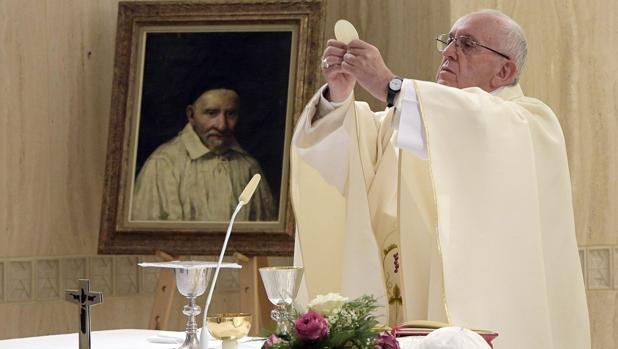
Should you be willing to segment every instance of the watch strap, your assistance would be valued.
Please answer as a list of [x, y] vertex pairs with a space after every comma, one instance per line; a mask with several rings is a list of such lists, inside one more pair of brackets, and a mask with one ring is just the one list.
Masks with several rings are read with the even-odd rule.
[[[386, 101], [389, 108], [393, 106], [395, 98], [400, 91], [403, 81], [404, 80], [400, 77], [396, 76], [388, 82], [390, 83], [387, 86], [387, 96]], [[394, 80], [400, 80], [399, 88], [397, 90], [393, 90], [391, 87], [391, 81], [393, 81]]]

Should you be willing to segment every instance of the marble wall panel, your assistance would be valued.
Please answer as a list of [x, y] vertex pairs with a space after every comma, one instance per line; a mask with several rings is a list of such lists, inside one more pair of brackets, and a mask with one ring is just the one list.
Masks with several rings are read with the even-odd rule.
[[85, 257], [76, 257], [74, 258], [64, 258], [60, 259], [61, 271], [61, 279], [62, 289], [78, 289], [78, 279], [87, 278], [88, 273], [87, 260]]
[[138, 256], [122, 256], [114, 259], [115, 265], [114, 275], [115, 293], [120, 296], [134, 295], [138, 293], [139, 284], [138, 265]]
[[611, 255], [612, 250], [609, 248], [588, 248], [587, 261], [588, 265], [587, 268], [588, 278], [587, 282], [590, 289], [607, 289], [612, 286]]
[[7, 300], [11, 302], [16, 302], [31, 301], [33, 298], [33, 265], [32, 261], [11, 261], [7, 263], [7, 275], [6, 280]]
[[108, 295], [114, 295], [114, 259], [111, 257], [91, 257], [89, 260], [90, 269], [89, 273], [89, 277], [91, 281], [91, 289], [100, 291]]
[[58, 259], [43, 259], [35, 262], [36, 269], [35, 270], [35, 274], [36, 300], [49, 300], [60, 299], [62, 294], [60, 287], [60, 263]]
[[612, 271], [613, 281], [613, 288], [618, 289], [618, 247], [614, 247], [612, 250], [613, 256], [613, 262], [612, 267], [613, 267]]
[[585, 285], [588, 286], [587, 279], [587, 269], [586, 254], [586, 250], [583, 248], [579, 248], [578, 250], [581, 267]]
[[5, 281], [4, 274], [5, 276], [4, 267], [5, 263], [1, 262], [0, 263], [0, 302], [2, 302], [4, 301], [5, 289]]

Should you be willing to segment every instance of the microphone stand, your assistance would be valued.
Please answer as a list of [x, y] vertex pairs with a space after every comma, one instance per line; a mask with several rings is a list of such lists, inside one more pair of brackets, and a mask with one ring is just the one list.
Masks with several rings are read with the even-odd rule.
[[227, 246], [231, 233], [233, 224], [237, 215], [241, 208], [249, 202], [261, 178], [260, 174], [255, 174], [244, 189], [239, 198], [239, 202], [234, 211], [231, 218], [220, 254], [206, 302], [203, 314], [203, 325], [200, 332], [200, 349], [208, 349], [208, 336], [207, 321], [209, 306], [210, 306], [214, 290], [222, 262]]

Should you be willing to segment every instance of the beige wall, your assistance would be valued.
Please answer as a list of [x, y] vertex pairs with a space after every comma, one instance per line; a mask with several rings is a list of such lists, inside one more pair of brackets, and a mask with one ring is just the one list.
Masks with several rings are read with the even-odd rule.
[[[94, 310], [93, 328], [145, 327], [152, 300], [148, 287], [152, 284], [152, 276], [127, 268], [134, 256], [99, 260], [96, 251], [109, 115], [117, 5], [117, 0], [1, 0], [0, 8], [0, 286], [0, 338], [75, 331], [77, 308], [60, 300], [36, 300], [53, 292], [36, 271], [42, 267], [51, 275], [69, 276], [66, 260], [80, 258], [93, 276], [110, 270], [110, 297]], [[618, 3], [611, 0], [484, 1], [430, 0], [405, 1], [329, 0], [326, 5], [326, 38], [332, 37], [332, 26], [337, 18], [347, 18], [356, 25], [362, 37], [379, 47], [393, 71], [403, 76], [432, 80], [439, 57], [434, 48], [435, 33], [448, 31], [451, 22], [466, 12], [485, 7], [501, 9], [521, 23], [528, 34], [531, 55], [522, 82], [525, 93], [546, 101], [557, 113], [564, 129], [572, 175], [577, 231], [587, 284], [595, 349], [618, 347], [618, 221], [618, 186], [614, 183], [618, 174], [617, 61]], [[230, 275], [216, 305], [221, 309], [235, 308], [236, 279]], [[9, 293], [21, 285], [30, 286], [29, 292]], [[174, 328], [182, 328], [182, 317], [175, 317], [172, 322]], [[120, 287], [127, 279], [134, 288]], [[62, 280], [55, 292], [64, 290]], [[372, 106], [381, 107], [381, 103], [372, 100]]]
[[[0, 258], [17, 258], [95, 255], [96, 250], [105, 156], [112, 74], [116, 3], [103, 1], [15, 1], [0, 1], [0, 121], [0, 143]], [[61, 301], [41, 302], [9, 301], [27, 296], [34, 297], [35, 291], [31, 283], [33, 271], [26, 262], [4, 260], [4, 303], [0, 305], [0, 338], [26, 335], [75, 331], [77, 308]], [[139, 316], [147, 306], [144, 299], [109, 298], [95, 316], [110, 318], [115, 313], [125, 313], [115, 324], [145, 323]]]
[[[156, 275], [138, 269], [135, 264], [139, 258], [130, 256], [96, 257], [103, 184], [113, 67], [117, 8], [117, 0], [1, 0], [0, 5], [0, 305], [0, 338], [7, 338], [77, 331], [77, 307], [62, 300], [64, 288], [74, 287], [74, 280], [82, 275], [91, 278], [93, 290], [105, 290], [105, 303], [93, 309], [92, 329], [131, 328], [145, 328], [148, 324]], [[223, 271], [212, 311], [238, 308], [238, 276]], [[169, 322], [172, 329], [184, 329], [184, 317], [178, 310]], [[176, 296], [174, 309], [181, 309], [182, 299]]]

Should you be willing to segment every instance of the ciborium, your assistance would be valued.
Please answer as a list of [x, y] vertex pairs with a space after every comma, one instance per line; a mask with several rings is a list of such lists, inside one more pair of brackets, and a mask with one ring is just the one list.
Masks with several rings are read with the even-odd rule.
[[271, 313], [271, 318], [277, 323], [276, 334], [280, 337], [285, 338], [289, 336], [290, 332], [292, 317], [291, 319], [290, 311], [292, 304], [297, 295], [302, 277], [303, 271], [302, 267], [285, 266], [287, 267], [267, 267], [259, 269], [266, 291], [268, 297], [271, 303], [277, 307]]
[[248, 335], [251, 327], [251, 315], [246, 313], [228, 313], [226, 314], [215, 314], [207, 317], [207, 327], [210, 334], [216, 339], [222, 340], [222, 349], [237, 349], [238, 345], [238, 340]]
[[[146, 267], [172, 268], [175, 270], [176, 286], [180, 294], [187, 298], [187, 304], [183, 308], [183, 314], [188, 317], [186, 328], [186, 337], [184, 343], [177, 349], [199, 349], [199, 339], [197, 335], [197, 325], [196, 318], [201, 312], [201, 308], [195, 304], [196, 298], [204, 294], [214, 269], [218, 264], [214, 262], [190, 261], [173, 261], [171, 262], [143, 263], [139, 263], [140, 266]], [[240, 268], [240, 265], [233, 263], [222, 263], [220, 268]]]

